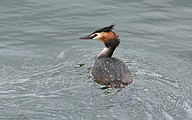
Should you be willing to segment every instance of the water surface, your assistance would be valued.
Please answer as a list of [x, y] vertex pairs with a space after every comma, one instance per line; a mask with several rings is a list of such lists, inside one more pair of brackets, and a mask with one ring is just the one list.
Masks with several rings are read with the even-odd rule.
[[[136, 0], [124, 1], [104, 0], [94, 1], [62, 0], [52, 1], [32, 0], [22, 1], [24, 0], [11, 1], [7, 0], [0, 2], [0, 57], [0, 119], [5, 120], [13, 119], [16, 120], [35, 120], [39, 119], [44, 120], [83, 119], [103, 119], [126, 120], [144, 119], [149, 120], [160, 119], [175, 120], [188, 120], [192, 119], [192, 56], [192, 33], [191, 35], [192, 28], [191, 24], [192, 18], [192, 1], [188, 0], [163, 0], [159, 1], [155, 0]], [[111, 24], [112, 23], [116, 24], [114, 31], [120, 36], [121, 43], [114, 53], [114, 57], [118, 58], [125, 62], [132, 72], [134, 81], [124, 89], [116, 89], [112, 88], [106, 89], [101, 89], [101, 85], [93, 81], [90, 71], [98, 54], [104, 47], [103, 42], [91, 40], [86, 41], [80, 40], [78, 38], [89, 34], [96, 30]]]

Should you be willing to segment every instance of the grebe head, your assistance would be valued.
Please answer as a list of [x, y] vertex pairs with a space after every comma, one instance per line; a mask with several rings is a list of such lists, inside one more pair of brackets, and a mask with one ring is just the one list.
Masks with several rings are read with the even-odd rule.
[[112, 31], [112, 30], [115, 25], [116, 24], [111, 24], [110, 26], [102, 28], [102, 29], [97, 30], [91, 34], [87, 36], [79, 38], [80, 39], [93, 39], [102, 41], [105, 45], [105, 46], [109, 48], [109, 47], [114, 48], [115, 48], [119, 45], [120, 41], [118, 37], [119, 37], [116, 33]]

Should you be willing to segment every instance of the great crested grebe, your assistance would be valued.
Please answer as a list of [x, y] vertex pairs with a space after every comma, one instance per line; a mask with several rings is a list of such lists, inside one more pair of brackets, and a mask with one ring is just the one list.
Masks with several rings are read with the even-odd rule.
[[114, 51], [119, 44], [120, 42], [119, 36], [114, 32], [112, 30], [115, 25], [113, 24], [111, 25], [98, 30], [87, 36], [79, 38], [80, 39], [93, 39], [102, 41], [105, 45], [106, 46], [98, 56], [96, 61], [92, 69], [92, 74], [95, 80], [100, 83], [104, 85], [106, 85], [106, 87], [109, 87], [122, 88], [124, 87], [133, 81], [132, 76], [130, 71], [124, 62], [120, 61], [120, 60], [113, 57], [111, 57]]

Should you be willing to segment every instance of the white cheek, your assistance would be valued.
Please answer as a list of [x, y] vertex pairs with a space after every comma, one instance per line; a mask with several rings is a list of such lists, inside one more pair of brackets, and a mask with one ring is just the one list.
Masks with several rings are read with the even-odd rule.
[[100, 40], [100, 35], [97, 35], [97, 36], [92, 39], [96, 40]]
[[92, 38], [95, 40], [97, 40], [97, 37]]

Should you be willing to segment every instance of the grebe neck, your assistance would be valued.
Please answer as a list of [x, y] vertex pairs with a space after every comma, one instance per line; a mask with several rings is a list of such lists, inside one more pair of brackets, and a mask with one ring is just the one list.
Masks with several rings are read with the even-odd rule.
[[115, 49], [114, 50], [110, 47], [105, 47], [98, 56], [98, 58], [103, 57], [111, 57]]
[[111, 33], [112, 35], [110, 36], [115, 36], [111, 39], [107, 39], [103, 40], [103, 42], [105, 45], [105, 47], [98, 56], [98, 58], [101, 57], [111, 57], [112, 56], [114, 51], [119, 44], [120, 43], [120, 39], [119, 39], [117, 34], [115, 32], [111, 31]]

